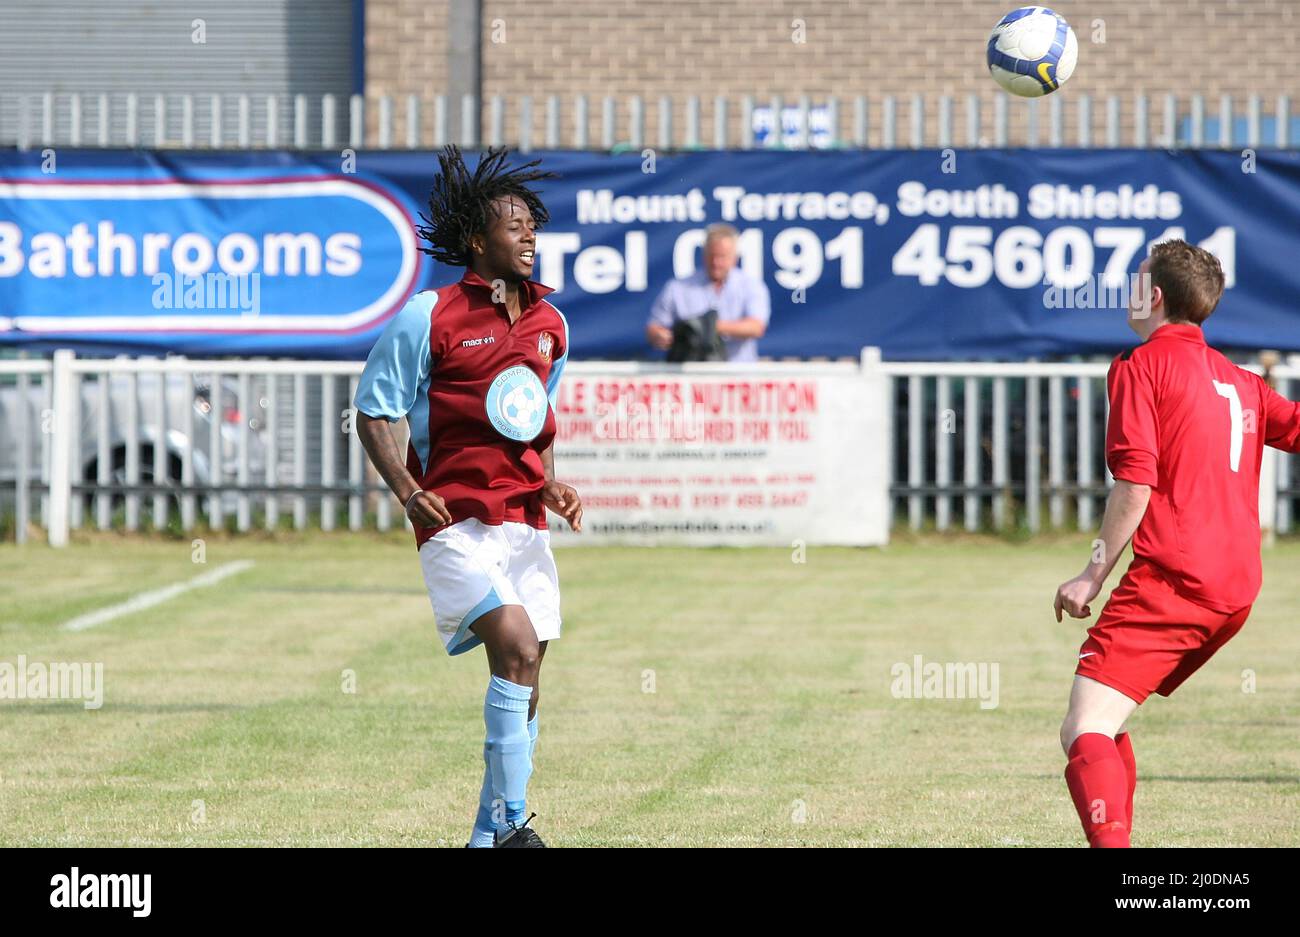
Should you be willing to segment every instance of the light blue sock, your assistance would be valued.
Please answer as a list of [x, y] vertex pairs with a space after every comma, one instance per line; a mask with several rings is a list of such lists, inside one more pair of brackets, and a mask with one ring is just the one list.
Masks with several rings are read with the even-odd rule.
[[[480, 794], [479, 808], [469, 842], [470, 848], [491, 848], [494, 844], [494, 836], [496, 829], [496, 822], [493, 817], [494, 802], [492, 793], [491, 772], [487, 751], [485, 744], [484, 755], [485, 769]], [[538, 731], [538, 715], [526, 724], [530, 741], [529, 751], [530, 763], [535, 750]]]
[[496, 826], [493, 816], [493, 799], [491, 783], [491, 773], [486, 743], [483, 756], [485, 767], [480, 794], [479, 805], [475, 821], [468, 844], [470, 848], [491, 848], [494, 844], [494, 837]]
[[492, 818], [497, 832], [503, 834], [509, 831], [511, 824], [521, 824], [525, 817], [526, 789], [531, 770], [530, 742], [527, 712], [533, 688], [516, 684], [493, 675], [485, 698], [484, 713], [486, 732], [485, 750], [491, 777], [492, 801], [502, 800], [505, 809]]

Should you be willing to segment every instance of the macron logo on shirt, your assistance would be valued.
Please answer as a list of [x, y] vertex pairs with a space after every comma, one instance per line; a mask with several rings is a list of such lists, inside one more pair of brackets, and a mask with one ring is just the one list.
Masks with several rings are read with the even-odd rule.
[[489, 335], [484, 337], [475, 339], [467, 339], [462, 341], [462, 347], [475, 347], [494, 343], [495, 339], [493, 335]]

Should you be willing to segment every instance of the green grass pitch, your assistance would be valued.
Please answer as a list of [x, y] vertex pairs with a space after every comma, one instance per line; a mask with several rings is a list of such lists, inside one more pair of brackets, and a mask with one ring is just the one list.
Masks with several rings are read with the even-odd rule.
[[[802, 564], [787, 550], [576, 548], [559, 552], [566, 636], [550, 648], [542, 674], [541, 733], [529, 801], [538, 831], [555, 846], [1021, 846], [1080, 845], [1081, 834], [1066, 792], [1057, 735], [1083, 625], [1053, 621], [1053, 590], [1087, 559], [1086, 538], [899, 537], [887, 550], [809, 548]], [[450, 660], [437, 644], [412, 542], [399, 534], [214, 537], [206, 543], [206, 566], [192, 564], [190, 541], [83, 535], [68, 549], [0, 546], [0, 660], [104, 662], [105, 703], [97, 712], [72, 701], [0, 701], [0, 845], [463, 845], [472, 821], [481, 774], [482, 699], [488, 673], [481, 650]], [[1244, 631], [1170, 700], [1155, 698], [1130, 722], [1140, 768], [1134, 845], [1300, 845], [1300, 576], [1300, 542], [1285, 542], [1266, 552], [1264, 591]], [[891, 695], [891, 666], [924, 661], [998, 663], [999, 706], [984, 711], [975, 700], [904, 700]], [[216, 585], [75, 634], [57, 628], [73, 617], [244, 558], [256, 566]]]

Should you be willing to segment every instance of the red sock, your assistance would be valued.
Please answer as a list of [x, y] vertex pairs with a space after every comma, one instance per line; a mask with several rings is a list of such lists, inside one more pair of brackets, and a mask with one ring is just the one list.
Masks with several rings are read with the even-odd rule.
[[1128, 787], [1127, 771], [1113, 738], [1097, 733], [1085, 733], [1076, 739], [1070, 749], [1065, 774], [1068, 787], [1089, 843], [1093, 848], [1126, 847], [1130, 845], [1125, 807]]
[[1125, 732], [1120, 734], [1115, 737], [1116, 748], [1126, 770], [1128, 786], [1128, 795], [1126, 809], [1126, 817], [1129, 833], [1132, 834], [1133, 824], [1133, 802], [1137, 779], [1137, 771], [1135, 757], [1129, 733]]

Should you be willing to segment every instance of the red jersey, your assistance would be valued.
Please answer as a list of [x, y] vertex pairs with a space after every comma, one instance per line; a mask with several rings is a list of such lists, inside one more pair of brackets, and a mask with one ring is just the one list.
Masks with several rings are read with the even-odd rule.
[[[546, 520], [540, 497], [545, 478], [540, 454], [552, 445], [556, 430], [554, 399], [568, 351], [568, 329], [564, 317], [545, 297], [554, 290], [530, 279], [521, 284], [523, 312], [512, 325], [504, 305], [493, 302], [491, 285], [468, 269], [457, 284], [415, 294], [386, 328], [370, 352], [354, 401], [359, 412], [394, 421], [406, 416], [411, 430], [406, 467], [424, 490], [435, 492], [444, 500], [455, 523], [472, 517], [492, 526], [517, 521], [545, 530]], [[417, 545], [423, 545], [439, 528], [416, 528]]]
[[1258, 376], [1235, 365], [1207, 344], [1199, 326], [1169, 323], [1157, 329], [1145, 343], [1114, 359], [1107, 378], [1111, 406], [1106, 445], [1107, 464], [1115, 478], [1152, 487], [1151, 501], [1133, 539], [1134, 557], [1159, 566], [1179, 593], [1201, 606], [1220, 612], [1234, 612], [1254, 602], [1261, 585], [1259, 482], [1264, 445], [1300, 453], [1300, 405], [1282, 398]]

